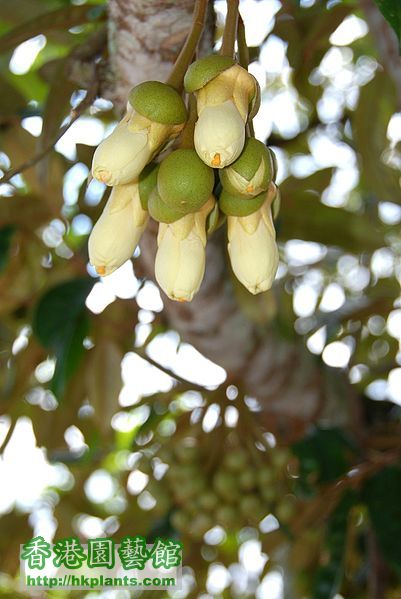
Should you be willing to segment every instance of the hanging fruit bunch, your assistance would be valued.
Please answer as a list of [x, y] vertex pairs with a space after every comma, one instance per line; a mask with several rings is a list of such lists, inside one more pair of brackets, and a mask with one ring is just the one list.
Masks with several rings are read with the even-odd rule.
[[[289, 526], [299, 507], [293, 491], [293, 481], [290, 477], [287, 468], [289, 457], [287, 450], [275, 447], [261, 450], [253, 443], [246, 447], [242, 444], [238, 435], [233, 432], [224, 439], [224, 452], [203, 451], [205, 447], [210, 447], [207, 440], [193, 437], [184, 437], [176, 440], [172, 447], [161, 446], [156, 452], [144, 452], [136, 468], [150, 476], [145, 490], [150, 493], [156, 502], [153, 508], [155, 516], [163, 516], [169, 512], [172, 526], [182, 534], [199, 541], [207, 531], [218, 524], [230, 533], [238, 531], [247, 526], [257, 526], [268, 514], [273, 514], [282, 526]], [[167, 470], [160, 468], [163, 463]]]
[[253, 295], [268, 290], [274, 281], [279, 259], [272, 214], [272, 202], [278, 203], [278, 191], [275, 184], [276, 166], [273, 152], [253, 136], [252, 119], [259, 109], [260, 93], [257, 81], [248, 71], [244, 35], [238, 35], [240, 61], [233, 55], [236, 33], [242, 23], [238, 24], [238, 2], [228, 2], [228, 11], [221, 53], [208, 56], [192, 62], [202, 29], [208, 0], [198, 0], [195, 10], [193, 27], [167, 82], [147, 81], [135, 87], [129, 94], [126, 114], [111, 134], [98, 147], [93, 157], [92, 176], [112, 188], [109, 199], [89, 238], [89, 259], [99, 275], [108, 276], [131, 257], [150, 218], [159, 223], [155, 275], [160, 286], [170, 299], [189, 302], [199, 289], [204, 275], [207, 237], [220, 225], [227, 221], [228, 251], [233, 273]]

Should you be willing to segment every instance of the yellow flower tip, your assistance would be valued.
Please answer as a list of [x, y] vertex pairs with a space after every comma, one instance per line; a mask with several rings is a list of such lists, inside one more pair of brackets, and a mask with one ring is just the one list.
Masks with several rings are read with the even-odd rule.
[[95, 178], [99, 181], [106, 184], [111, 181], [111, 174], [109, 170], [97, 169], [96, 169], [93, 174], [94, 174], [94, 178]]
[[212, 166], [215, 167], [219, 167], [221, 163], [221, 158], [220, 153], [216, 153], [214, 156], [214, 157], [211, 162]]
[[100, 276], [104, 276], [106, 273], [106, 267], [104, 266], [96, 266], [95, 269], [98, 275]]
[[246, 188], [246, 192], [249, 193], [253, 193], [254, 190], [254, 186], [251, 184], [249, 184]]
[[254, 295], [264, 292], [271, 288], [272, 284], [268, 281], [264, 281], [260, 283], [259, 283], [254, 286], [249, 286], [247, 287], [248, 291]]
[[188, 300], [184, 298], [176, 298], [178, 302], [183, 303], [187, 303]]

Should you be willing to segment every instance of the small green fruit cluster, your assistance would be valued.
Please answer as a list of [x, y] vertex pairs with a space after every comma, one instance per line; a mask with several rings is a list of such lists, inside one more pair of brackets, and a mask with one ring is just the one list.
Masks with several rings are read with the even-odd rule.
[[194, 150], [190, 149], [177, 149], [167, 156], [162, 162], [159, 167], [155, 166], [152, 171], [153, 175], [141, 174], [139, 181], [140, 196], [142, 202], [141, 181], [151, 178], [153, 188], [150, 194], [143, 193], [145, 204], [147, 199], [147, 208], [152, 218], [160, 222], [169, 223], [174, 222], [187, 214], [199, 211], [212, 194], [214, 183], [213, 170], [203, 163]]
[[274, 153], [261, 142], [253, 138], [247, 138], [242, 154], [234, 163], [219, 171], [220, 182], [223, 188], [219, 204], [221, 211], [228, 216], [247, 216], [259, 210], [266, 199], [266, 194], [272, 182], [276, 181], [277, 165]]
[[[289, 494], [291, 486], [286, 470], [286, 465], [289, 457], [286, 451], [273, 448], [270, 453], [262, 452], [255, 447], [255, 456], [238, 444], [225, 453], [221, 463], [212, 465], [204, 448], [207, 444], [194, 444], [192, 439], [184, 439], [174, 445], [172, 450], [162, 448], [155, 457], [168, 464], [168, 469], [164, 477], [158, 481], [151, 479], [147, 488], [155, 498], [157, 502], [155, 509], [159, 515], [161, 509], [171, 510], [171, 523], [178, 531], [199, 541], [206, 532], [218, 524], [230, 533], [249, 525], [257, 526], [266, 515], [273, 513], [285, 525], [293, 518], [295, 505], [293, 496]], [[151, 472], [150, 461], [143, 458], [138, 467], [147, 473]]]

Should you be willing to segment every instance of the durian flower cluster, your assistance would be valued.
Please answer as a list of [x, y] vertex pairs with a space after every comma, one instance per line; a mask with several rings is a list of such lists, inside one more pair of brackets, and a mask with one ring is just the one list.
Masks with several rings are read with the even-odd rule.
[[[205, 270], [205, 251], [208, 235], [226, 219], [228, 236], [228, 252], [233, 272], [240, 282], [253, 294], [268, 290], [273, 283], [278, 264], [278, 257], [272, 213], [272, 202], [278, 202], [278, 190], [275, 184], [276, 166], [273, 153], [262, 143], [249, 135], [248, 123], [258, 110], [260, 94], [256, 79], [230, 57], [212, 55], [191, 63], [184, 78], [185, 91], [196, 97], [196, 114], [190, 116], [181, 94], [168, 84], [150, 81], [138, 85], [130, 93], [125, 116], [110, 135], [98, 147], [93, 157], [92, 174], [94, 178], [113, 188], [107, 203], [89, 238], [89, 259], [99, 275], [106, 277], [131, 258], [150, 217], [159, 223], [155, 272], [157, 282], [170, 299], [190, 302], [201, 285]], [[192, 141], [188, 145], [188, 131]]]

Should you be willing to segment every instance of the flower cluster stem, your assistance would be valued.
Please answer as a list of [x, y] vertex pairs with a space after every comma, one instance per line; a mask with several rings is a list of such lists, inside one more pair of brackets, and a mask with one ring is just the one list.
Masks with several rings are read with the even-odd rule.
[[197, 118], [197, 112], [196, 99], [194, 94], [190, 94], [188, 104], [188, 119], [186, 123], [185, 127], [181, 135], [179, 147], [185, 149], [194, 149], [194, 131], [195, 125]]
[[[249, 63], [249, 50], [246, 41], [245, 28], [243, 20], [240, 14], [238, 20], [237, 31], [238, 51], [239, 63], [243, 68], [248, 69]], [[253, 123], [252, 119], [249, 119], [246, 127], [247, 137], [254, 137], [254, 130]]]
[[203, 31], [208, 2], [208, 0], [197, 0], [195, 6], [191, 30], [181, 51], [167, 80], [167, 83], [179, 91], [182, 91], [184, 77], [187, 69], [192, 60], [196, 50], [198, 43]]
[[221, 54], [230, 57], [234, 57], [235, 42], [237, 30], [237, 26], [239, 13], [238, 6], [239, 8], [239, 0], [227, 0], [227, 14], [221, 50]]

